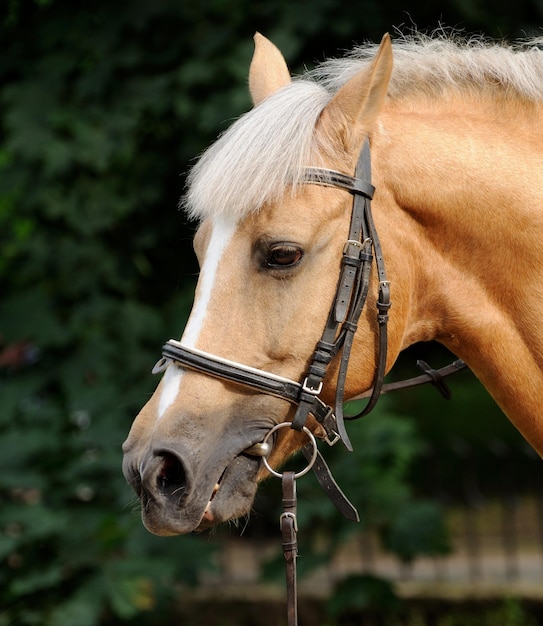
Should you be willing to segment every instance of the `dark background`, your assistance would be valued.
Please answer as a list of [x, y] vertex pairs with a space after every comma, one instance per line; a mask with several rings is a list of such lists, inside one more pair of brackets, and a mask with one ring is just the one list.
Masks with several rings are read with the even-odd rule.
[[[442, 2], [381, 0], [256, 0], [146, 1], [0, 0], [0, 625], [70, 625], [167, 623], [173, 613], [174, 583], [195, 584], [229, 529], [210, 536], [158, 539], [143, 531], [134, 499], [121, 474], [121, 445], [135, 416], [158, 381], [149, 374], [164, 339], [180, 335], [191, 305], [197, 269], [191, 246], [193, 227], [176, 208], [191, 161], [235, 118], [250, 107], [246, 83], [256, 29], [280, 46], [293, 73], [360, 43], [417, 27], [425, 32], [444, 25], [505, 40], [539, 33], [543, 12], [541, 0], [446, 0]], [[355, 456], [334, 450], [329, 456], [338, 480], [355, 499], [363, 514], [362, 527], [377, 528], [385, 545], [407, 561], [417, 554], [444, 551], [448, 542], [437, 505], [432, 502], [426, 462], [431, 453], [446, 457], [459, 444], [481, 451], [488, 483], [495, 486], [496, 441], [521, 469], [525, 445], [472, 376], [465, 372], [451, 382], [456, 397], [448, 404], [431, 389], [384, 399], [375, 417], [352, 427]], [[339, 521], [314, 484], [308, 482], [306, 505], [300, 521], [309, 543], [315, 529], [335, 528], [338, 543], [353, 530], [337, 530]], [[245, 533], [256, 540], [275, 530], [276, 486], [270, 485], [258, 499], [257, 513]], [[414, 360], [422, 356], [438, 367], [451, 357], [434, 344], [414, 347], [399, 365], [399, 372], [415, 376]]]

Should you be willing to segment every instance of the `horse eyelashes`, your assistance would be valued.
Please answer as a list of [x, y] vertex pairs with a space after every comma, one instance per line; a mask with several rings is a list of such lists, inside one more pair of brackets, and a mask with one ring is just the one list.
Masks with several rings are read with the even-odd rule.
[[303, 252], [299, 247], [286, 245], [278, 245], [271, 248], [265, 262], [266, 266], [273, 269], [277, 269], [293, 267], [299, 263], [303, 256]]

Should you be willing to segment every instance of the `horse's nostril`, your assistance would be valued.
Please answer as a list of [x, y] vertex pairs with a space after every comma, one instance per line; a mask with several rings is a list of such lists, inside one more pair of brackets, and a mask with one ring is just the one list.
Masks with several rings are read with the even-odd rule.
[[181, 497], [184, 493], [186, 489], [187, 481], [186, 473], [183, 465], [179, 458], [171, 452], [161, 451], [156, 454], [161, 460], [156, 477], [156, 485], [158, 490], [161, 495], [172, 497], [173, 496]]

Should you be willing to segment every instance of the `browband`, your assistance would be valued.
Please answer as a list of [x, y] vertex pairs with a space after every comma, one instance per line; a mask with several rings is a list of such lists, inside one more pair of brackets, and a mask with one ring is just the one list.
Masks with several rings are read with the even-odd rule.
[[310, 167], [306, 167], [302, 176], [301, 182], [311, 183], [326, 186], [343, 188], [353, 193], [361, 195], [369, 199], [372, 199], [376, 188], [370, 182], [341, 173], [334, 170]]

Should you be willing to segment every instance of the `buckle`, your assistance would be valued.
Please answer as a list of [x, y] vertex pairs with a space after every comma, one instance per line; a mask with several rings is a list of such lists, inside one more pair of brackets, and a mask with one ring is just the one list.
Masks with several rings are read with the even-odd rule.
[[330, 434], [327, 433], [325, 437], [324, 436], [324, 441], [331, 447], [333, 446], [341, 440], [341, 436], [336, 432], [334, 431]]
[[308, 377], [306, 377], [302, 385], [302, 390], [312, 395], [317, 396], [321, 393], [323, 386], [323, 382], [321, 381], [318, 386], [317, 388], [311, 387], [308, 382]]
[[[343, 250], [343, 255], [348, 256], [354, 258], [358, 258], [363, 245], [360, 241], [356, 240], [348, 239], [345, 243]], [[355, 248], [356, 254], [354, 252], [351, 248]]]
[[282, 523], [284, 518], [289, 518], [293, 520], [293, 524], [294, 530], [297, 534], [298, 528], [296, 515], [292, 512], [283, 512], [280, 516], [280, 523]]
[[325, 432], [325, 436], [322, 438], [330, 447], [334, 446], [337, 442], [341, 440], [341, 435], [336, 431], [337, 423], [333, 408], [328, 407], [328, 411], [323, 419], [316, 419], [323, 428]]

